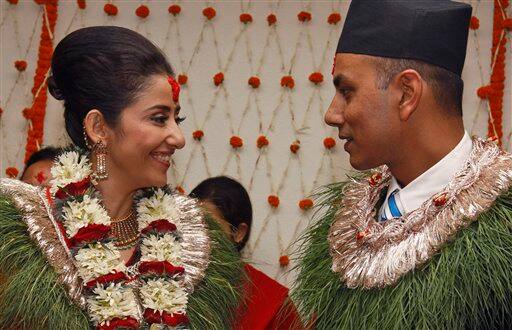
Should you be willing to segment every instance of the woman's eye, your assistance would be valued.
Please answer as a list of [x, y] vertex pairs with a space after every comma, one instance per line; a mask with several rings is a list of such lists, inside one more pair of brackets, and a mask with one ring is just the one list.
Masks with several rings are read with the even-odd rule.
[[159, 124], [165, 124], [166, 122], [169, 118], [168, 116], [157, 116], [150, 118], [155, 122]]
[[180, 125], [184, 120], [185, 122], [186, 117], [176, 117], [175, 120], [178, 125]]

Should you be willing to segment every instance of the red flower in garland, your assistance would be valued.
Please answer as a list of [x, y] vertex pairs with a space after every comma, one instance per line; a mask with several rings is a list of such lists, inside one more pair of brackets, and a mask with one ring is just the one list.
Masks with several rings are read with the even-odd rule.
[[314, 202], [310, 199], [304, 199], [299, 202], [299, 208], [303, 210], [307, 210], [313, 207]]
[[329, 24], [333, 24], [334, 25], [338, 23], [341, 19], [341, 15], [339, 13], [335, 12], [329, 15], [327, 21]]
[[301, 11], [297, 16], [299, 21], [303, 22], [307, 22], [311, 20], [312, 18], [312, 17], [311, 13], [305, 11]]
[[276, 208], [279, 206], [280, 201], [278, 196], [274, 195], [269, 195], [267, 199], [268, 203], [273, 207]]
[[15, 61], [14, 65], [17, 70], [21, 72], [26, 70], [27, 66], [27, 62], [24, 60], [18, 60], [16, 61]]
[[218, 86], [223, 83], [224, 79], [224, 76], [222, 72], [220, 72], [214, 75], [216, 76], [213, 77], [213, 81], [216, 86]]
[[165, 219], [159, 219], [161, 220], [157, 220], [153, 221], [140, 232], [143, 234], [147, 234], [153, 231], [157, 231], [163, 233], [169, 232], [173, 232], [177, 229], [176, 225]]
[[470, 29], [471, 29], [475, 30], [479, 28], [480, 24], [479, 20], [476, 16], [472, 16], [470, 20]]
[[100, 276], [95, 279], [88, 282], [87, 281], [86, 287], [90, 289], [96, 287], [96, 284], [115, 283], [128, 279], [128, 278], [125, 273], [121, 272], [114, 272], [116, 273], [112, 273]]
[[181, 7], [178, 5], [174, 4], [170, 6], [169, 5], [168, 12], [171, 14], [175, 16], [177, 16], [181, 11]]
[[215, 9], [211, 7], [208, 7], [204, 9], [203, 12], [202, 12], [205, 17], [209, 20], [213, 19], [216, 15], [216, 11]]
[[76, 196], [83, 195], [89, 187], [91, 182], [89, 177], [87, 177], [82, 180], [78, 182], [74, 182], [67, 185], [65, 187], [58, 190], [55, 195], [57, 198], [62, 200], [68, 197], [69, 196]]
[[192, 135], [194, 140], [200, 141], [203, 137], [204, 136], [204, 132], [201, 130], [197, 130], [195, 131], [194, 131]]
[[5, 172], [8, 177], [11, 178], [16, 178], [18, 176], [19, 172], [17, 168], [13, 167], [8, 167]]
[[183, 187], [182, 186], [178, 186], [174, 189], [176, 189], [176, 191], [179, 191], [177, 192], [183, 195], [185, 194], [185, 191]]
[[0, 118], [2, 116], [3, 112], [4, 112], [2, 108], [0, 108]]
[[331, 149], [336, 146], [336, 142], [332, 137], [328, 137], [323, 140], [323, 144], [326, 149]]
[[167, 275], [182, 274], [184, 271], [184, 267], [178, 266], [174, 266], [167, 261], [145, 261], [140, 263], [139, 267], [139, 271], [141, 275], [160, 275], [158, 276]]
[[492, 92], [492, 87], [488, 85], [480, 87], [477, 91], [477, 95], [482, 99], [487, 99], [491, 96]]
[[298, 142], [295, 142], [290, 145], [290, 151], [295, 154], [297, 153], [297, 152], [300, 148], [300, 146]]
[[187, 324], [189, 321], [188, 317], [184, 314], [178, 313], [170, 314], [165, 311], [161, 313], [152, 309], [148, 308], [144, 311], [143, 317], [150, 324], [157, 323], [155, 324], [163, 323], [172, 327], [175, 327], [181, 324]]
[[274, 25], [277, 21], [277, 18], [275, 14], [269, 14], [267, 17], [267, 22], [269, 26], [270, 26]]
[[138, 17], [142, 18], [146, 18], [150, 13], [150, 11], [148, 7], [144, 5], [140, 5], [136, 10], [135, 13]]
[[45, 4], [46, 0], [34, 0], [35, 3], [39, 5], [41, 5]]
[[86, 7], [86, 0], [77, 0], [77, 4], [80, 9], [85, 9]]
[[382, 174], [380, 173], [373, 173], [368, 180], [370, 185], [373, 186], [375, 186], [381, 182], [382, 178]]
[[70, 245], [73, 247], [79, 244], [83, 243], [87, 243], [96, 241], [101, 240], [107, 237], [111, 228], [108, 226], [100, 224], [90, 224], [86, 226], [81, 228], [80, 228], [76, 234], [70, 239]]
[[7, 0], [11, 5], [15, 5], [18, 4], [18, 0]]
[[97, 330], [107, 330], [128, 329], [138, 329], [139, 327], [139, 322], [135, 319], [131, 317], [129, 317], [122, 319], [118, 318], [114, 318], [107, 323], [107, 322], [97, 326]]
[[112, 16], [114, 16], [118, 14], [118, 8], [114, 4], [107, 3], [104, 7], [104, 11], [107, 15]]
[[241, 148], [243, 145], [243, 141], [240, 137], [236, 136], [232, 136], [230, 139], [230, 144], [234, 149]]
[[279, 263], [281, 267], [286, 267], [288, 266], [290, 261], [288, 256], [286, 255], [281, 255], [279, 259]]
[[183, 74], [179, 74], [181, 75], [178, 75], [178, 82], [180, 85], [184, 85], [187, 84], [188, 80], [188, 76]]
[[255, 76], [253, 76], [249, 78], [248, 83], [250, 85], [255, 89], [259, 87], [261, 83], [259, 78]]
[[253, 21], [253, 19], [251, 15], [247, 13], [242, 13], [239, 18], [241, 23], [247, 24]]
[[257, 147], [260, 149], [264, 147], [269, 145], [269, 141], [268, 140], [265, 136], [262, 135], [258, 137], [257, 142]]
[[319, 72], [315, 72], [311, 74], [310, 73], [309, 80], [312, 82], [317, 85], [323, 82], [323, 74]]
[[434, 204], [437, 208], [438, 207], [445, 205], [447, 201], [447, 193], [443, 193], [438, 196], [434, 198]]
[[294, 80], [292, 76], [283, 76], [281, 79], [281, 86], [286, 88], [293, 89], [295, 84]]
[[502, 27], [503, 29], [512, 30], [512, 18], [507, 18], [502, 21]]

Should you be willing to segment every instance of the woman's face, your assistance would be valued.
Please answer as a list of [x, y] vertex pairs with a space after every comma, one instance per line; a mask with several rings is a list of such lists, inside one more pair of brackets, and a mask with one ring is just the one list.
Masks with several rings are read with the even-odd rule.
[[125, 182], [127, 186], [136, 189], [153, 186], [164, 186], [167, 182], [167, 171], [171, 165], [170, 160], [176, 149], [184, 148], [185, 140], [179, 124], [183, 119], [179, 117], [180, 105], [173, 101], [172, 89], [165, 75], [158, 75], [150, 78], [148, 86], [141, 94], [133, 104], [123, 110], [118, 123], [109, 138], [107, 165], [109, 176], [114, 175]]

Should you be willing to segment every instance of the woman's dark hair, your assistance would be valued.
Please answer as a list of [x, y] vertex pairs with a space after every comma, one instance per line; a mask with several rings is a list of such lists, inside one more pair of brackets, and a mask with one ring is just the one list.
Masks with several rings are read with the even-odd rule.
[[83, 132], [83, 121], [87, 113], [92, 109], [98, 109], [103, 115], [107, 123], [112, 127], [117, 124], [121, 111], [134, 102], [139, 95], [147, 86], [149, 77], [156, 74], [173, 75], [172, 69], [165, 56], [156, 46], [143, 36], [131, 30], [125, 28], [112, 26], [98, 26], [79, 29], [66, 36], [57, 46], [53, 55], [51, 70], [52, 74], [48, 81], [49, 91], [57, 100], [64, 100], [64, 113], [66, 129], [73, 142], [78, 146], [85, 147]]
[[25, 164], [25, 167], [22, 174], [20, 177], [22, 179], [27, 169], [36, 162], [48, 160], [53, 161], [58, 157], [63, 150], [61, 148], [49, 147], [45, 147], [35, 152], [30, 156]]
[[204, 180], [191, 191], [190, 195], [199, 199], [211, 202], [218, 208], [223, 218], [236, 228], [242, 223], [246, 223], [248, 227], [247, 233], [243, 240], [237, 245], [239, 251], [243, 249], [249, 238], [252, 221], [252, 207], [249, 195], [243, 186], [235, 180], [225, 176], [219, 176]]

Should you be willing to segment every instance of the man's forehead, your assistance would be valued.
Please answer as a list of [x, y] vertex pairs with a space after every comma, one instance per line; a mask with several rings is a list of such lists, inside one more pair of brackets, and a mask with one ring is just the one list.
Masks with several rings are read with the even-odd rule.
[[350, 80], [354, 80], [358, 78], [362, 75], [367, 75], [373, 72], [374, 65], [371, 59], [373, 57], [365, 55], [346, 53], [339, 53], [335, 55], [334, 72], [334, 77], [339, 76], [346, 79]]

